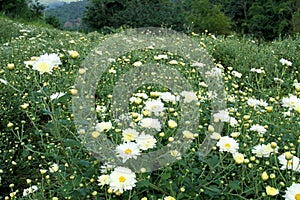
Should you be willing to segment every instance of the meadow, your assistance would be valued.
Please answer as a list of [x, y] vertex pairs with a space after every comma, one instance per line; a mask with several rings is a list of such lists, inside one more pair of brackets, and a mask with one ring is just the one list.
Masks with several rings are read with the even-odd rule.
[[[266, 42], [236, 35], [216, 36], [207, 32], [198, 34], [192, 33], [188, 37], [197, 44], [200, 52], [207, 52], [200, 55], [213, 61], [213, 71], [215, 76], [220, 76], [226, 97], [226, 108], [212, 114], [214, 94], [208, 86], [214, 84], [208, 81], [197, 70], [201, 63], [191, 63], [184, 55], [152, 47], [126, 52], [122, 56], [109, 58], [109, 68], [101, 72], [103, 76], [95, 78], [99, 84], [88, 93], [93, 96], [93, 112], [97, 121], [91, 132], [77, 128], [81, 121], [76, 122], [77, 107], [86, 94], [81, 94], [78, 82], [89, 71], [100, 66], [86, 61], [90, 54], [101, 42], [109, 40], [111, 36], [93, 32], [87, 34], [75, 32], [70, 32], [32, 25], [27, 25], [0, 18], [0, 58], [1, 62], [0, 69], [0, 199], [105, 199], [160, 200], [201, 199], [275, 199], [300, 200], [300, 34], [271, 42]], [[188, 143], [183, 153], [175, 148], [166, 160], [162, 160], [159, 169], [142, 168], [135, 171], [125, 166], [126, 161], [137, 164], [142, 153], [150, 154], [164, 147], [181, 147], [180, 140]], [[154, 67], [160, 66], [163, 82], [152, 83], [131, 77], [122, 76], [128, 71], [141, 68], [147, 64]], [[125, 125], [118, 119], [114, 119], [115, 100], [125, 98], [127, 107]], [[98, 141], [107, 139], [116, 145], [116, 149], [94, 148], [85, 139]], [[169, 85], [178, 83], [177, 74], [185, 78], [191, 87], [181, 92], [170, 89]], [[119, 161], [117, 166], [102, 160], [106, 151]], [[208, 138], [212, 145], [203, 157], [203, 141]], [[135, 86], [132, 90], [125, 91], [121, 86], [129, 82]], [[211, 125], [211, 115], [214, 123], [222, 122], [222, 130]], [[192, 122], [197, 123], [187, 130], [180, 128]], [[189, 117], [189, 123], [181, 124], [181, 118]], [[117, 44], [113, 44], [112, 49], [122, 48]], [[181, 140], [176, 133], [179, 129], [182, 134]], [[192, 117], [195, 111], [199, 118]], [[113, 93], [116, 86], [119, 92]], [[98, 147], [102, 144], [92, 143]], [[171, 70], [164, 74], [165, 69]], [[148, 73], [153, 75], [150, 68]], [[167, 163], [173, 158], [172, 163]]]

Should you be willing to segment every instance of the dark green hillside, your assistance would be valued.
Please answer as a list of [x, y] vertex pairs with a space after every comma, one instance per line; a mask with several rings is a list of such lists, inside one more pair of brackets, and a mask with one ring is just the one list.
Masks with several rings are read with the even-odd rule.
[[61, 28], [71, 30], [81, 30], [83, 26], [82, 21], [82, 17], [84, 13], [85, 9], [88, 5], [88, 1], [86, 0], [81, 1], [68, 3], [64, 3], [64, 4], [57, 7], [52, 8], [48, 9], [45, 11], [46, 17], [53, 16], [55, 16], [59, 21], [61, 25]]

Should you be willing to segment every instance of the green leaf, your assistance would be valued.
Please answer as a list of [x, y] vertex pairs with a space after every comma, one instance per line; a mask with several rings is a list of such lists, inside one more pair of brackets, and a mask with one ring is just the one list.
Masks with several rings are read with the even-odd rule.
[[210, 196], [217, 196], [221, 194], [221, 190], [219, 189], [217, 185], [211, 185], [208, 187], [203, 187], [205, 188], [204, 190], [204, 194], [206, 194]]
[[213, 156], [207, 159], [207, 162], [210, 168], [215, 168], [218, 163], [219, 163], [219, 157], [215, 155], [213, 155]]
[[229, 187], [233, 190], [238, 191], [240, 188], [240, 181], [229, 181]]

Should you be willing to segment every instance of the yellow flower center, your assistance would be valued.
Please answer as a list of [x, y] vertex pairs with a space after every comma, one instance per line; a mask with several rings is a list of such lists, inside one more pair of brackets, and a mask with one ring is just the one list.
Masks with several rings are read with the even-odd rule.
[[47, 72], [49, 69], [49, 63], [47, 62], [41, 62], [39, 66], [40, 71], [45, 72]]
[[125, 150], [125, 154], [131, 154], [132, 152], [132, 150], [128, 148], [128, 149]]
[[300, 194], [296, 194], [295, 196], [295, 200], [300, 200]]
[[131, 140], [130, 141], [134, 140], [134, 135], [130, 133], [128, 133], [123, 137], [127, 140]]
[[225, 146], [225, 148], [229, 149], [230, 147], [231, 149], [231, 145], [228, 143], [226, 143]]
[[126, 180], [127, 179], [123, 176], [120, 176], [119, 178], [119, 182], [124, 183]]
[[157, 106], [156, 105], [152, 105], [151, 107], [153, 110], [157, 109]]

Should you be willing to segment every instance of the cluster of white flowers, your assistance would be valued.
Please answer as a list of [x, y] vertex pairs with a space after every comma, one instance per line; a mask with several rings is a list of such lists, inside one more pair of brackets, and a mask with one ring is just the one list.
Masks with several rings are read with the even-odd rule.
[[256, 124], [254, 126], [253, 124], [250, 128], [250, 131], [256, 132], [260, 135], [262, 135], [267, 132], [266, 128], [260, 125]]
[[282, 65], [291, 66], [292, 66], [292, 62], [283, 58], [282, 57], [279, 61]]
[[254, 98], [250, 98], [247, 100], [247, 104], [252, 107], [255, 108], [257, 108], [259, 106], [265, 107], [268, 106], [268, 103], [262, 100], [258, 100]]
[[129, 169], [125, 167], [117, 167], [110, 173], [112, 174], [108, 175], [105, 174], [98, 177], [99, 186], [109, 185], [111, 190], [114, 192], [117, 192], [122, 193], [127, 190], [132, 190], [135, 186], [136, 180], [136, 176], [134, 172], [133, 172]]
[[292, 110], [295, 110], [300, 113], [300, 100], [297, 96], [290, 94], [289, 97], [284, 97], [282, 100], [282, 106], [284, 107], [286, 107], [290, 110], [288, 111]]
[[253, 72], [254, 72], [258, 74], [263, 74], [261, 73], [265, 74], [265, 71], [262, 69], [251, 68], [250, 71]]
[[157, 140], [151, 135], [142, 133], [141, 135], [137, 130], [130, 128], [128, 128], [122, 131], [122, 139], [124, 142], [116, 147], [116, 152], [118, 157], [122, 158], [123, 162], [126, 162], [127, 160], [132, 158], [135, 159], [139, 156], [142, 150], [146, 150], [150, 149], [155, 148]]
[[268, 157], [273, 153], [277, 153], [278, 151], [278, 147], [274, 149], [272, 148], [271, 144], [261, 144], [254, 146], [252, 150], [252, 153], [255, 154], [256, 157]]
[[[143, 107], [140, 106], [142, 114], [134, 112], [128, 114], [131, 118], [124, 117], [124, 121], [131, 119], [135, 122], [130, 123], [129, 127], [122, 129], [122, 143], [117, 145], [115, 149], [116, 156], [120, 158], [124, 164], [131, 159], [137, 159], [143, 152], [156, 147], [157, 141], [155, 137], [151, 134], [147, 134], [147, 129], [153, 129], [158, 132], [162, 130], [162, 124], [158, 118], [164, 114], [164, 112], [168, 110], [164, 103], [174, 103], [180, 100], [181, 96], [184, 103], [190, 103], [198, 100], [198, 99], [195, 93], [191, 91], [183, 91], [177, 96], [169, 92], [151, 92], [150, 94], [151, 100], [148, 95], [144, 93], [136, 93], [128, 100], [133, 104], [143, 105]], [[105, 173], [97, 178], [100, 186], [108, 185], [113, 192], [122, 193], [127, 190], [130, 190], [135, 187], [136, 179], [135, 173], [128, 168], [106, 164], [108, 166], [102, 166], [102, 172]], [[112, 123], [110, 122], [101, 122], [95, 125], [95, 130], [92, 134], [93, 137], [98, 137], [100, 133], [107, 132], [112, 129]], [[176, 120], [169, 119], [167, 123], [169, 129], [174, 129], [178, 126]], [[194, 137], [193, 133], [187, 131], [183, 131], [183, 136], [187, 139], [193, 139]], [[175, 149], [169, 152], [177, 159], [181, 159], [181, 153]], [[161, 55], [160, 59], [164, 59], [165, 57]], [[139, 131], [142, 127], [145, 131]], [[110, 175], [107, 174], [111, 171]], [[121, 122], [121, 118], [120, 120], [117, 122]]]
[[221, 110], [217, 113], [215, 113], [213, 114], [214, 120], [215, 122], [219, 122], [219, 121], [223, 122], [227, 122], [233, 127], [237, 125], [238, 123], [238, 122], [235, 118], [230, 116], [228, 110]]
[[38, 190], [38, 187], [35, 185], [33, 185], [28, 188], [23, 190], [23, 195], [24, 197], [30, 195], [28, 194], [32, 194]]
[[243, 77], [242, 76], [242, 74], [236, 71], [232, 71], [231, 74], [236, 77], [239, 78]]

